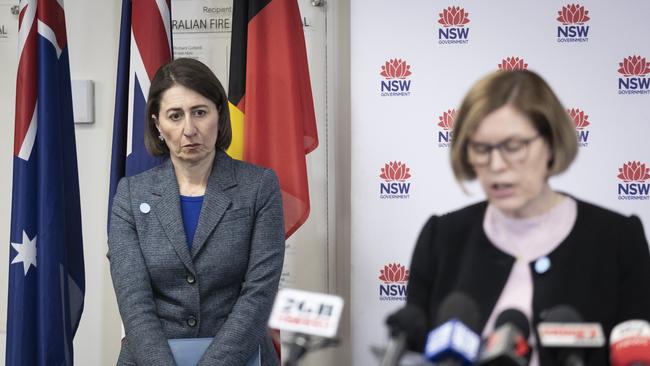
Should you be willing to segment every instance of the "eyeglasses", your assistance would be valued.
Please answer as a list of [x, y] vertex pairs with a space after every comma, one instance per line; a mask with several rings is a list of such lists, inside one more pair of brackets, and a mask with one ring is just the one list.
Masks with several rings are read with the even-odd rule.
[[468, 159], [470, 164], [474, 166], [486, 166], [490, 164], [492, 155], [492, 150], [497, 149], [500, 153], [502, 158], [509, 164], [520, 163], [526, 159], [527, 155], [528, 145], [535, 140], [541, 137], [541, 135], [537, 135], [527, 139], [510, 138], [494, 145], [490, 144], [473, 141], [468, 141], [467, 145]]

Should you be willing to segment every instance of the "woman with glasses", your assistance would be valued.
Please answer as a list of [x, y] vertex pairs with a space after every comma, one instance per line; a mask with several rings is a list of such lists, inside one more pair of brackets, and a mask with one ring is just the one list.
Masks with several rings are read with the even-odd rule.
[[[442, 216], [432, 216], [425, 225], [418, 239], [411, 263], [407, 302], [427, 312], [430, 330], [434, 327], [440, 304], [450, 293], [463, 292], [476, 301], [479, 312], [479, 330], [485, 335], [494, 332], [496, 319], [505, 309], [516, 308], [525, 314], [534, 331], [544, 311], [559, 305], [569, 305], [577, 311], [584, 321], [601, 323], [606, 338], [614, 326], [628, 319], [650, 319], [650, 254], [641, 221], [635, 216], [627, 217], [553, 190], [548, 183], [549, 178], [566, 170], [577, 155], [577, 143], [573, 122], [554, 93], [541, 77], [531, 71], [494, 72], [476, 83], [467, 94], [456, 116], [451, 152], [452, 170], [460, 183], [477, 178], [488, 200]], [[556, 365], [561, 363], [551, 351], [534, 347], [530, 365]], [[607, 365], [609, 357], [606, 346], [586, 353], [586, 365]], [[530, 344], [540, 343], [531, 335]]]

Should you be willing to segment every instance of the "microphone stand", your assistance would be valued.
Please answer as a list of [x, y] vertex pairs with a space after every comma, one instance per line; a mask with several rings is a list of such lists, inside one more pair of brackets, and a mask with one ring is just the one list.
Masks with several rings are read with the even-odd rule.
[[284, 366], [297, 366], [300, 359], [306, 354], [310, 344], [311, 337], [308, 335], [297, 333], [293, 337], [291, 342], [288, 347], [288, 356], [283, 365]]
[[287, 347], [287, 357], [282, 366], [298, 366], [301, 358], [310, 351], [321, 349], [338, 344], [339, 340], [337, 339], [323, 339], [318, 342], [313, 340], [311, 336], [300, 333], [295, 333]]

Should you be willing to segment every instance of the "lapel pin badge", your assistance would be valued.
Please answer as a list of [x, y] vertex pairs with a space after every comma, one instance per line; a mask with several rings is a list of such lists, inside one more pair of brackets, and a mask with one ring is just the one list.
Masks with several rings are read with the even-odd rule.
[[534, 266], [535, 272], [539, 274], [543, 274], [547, 272], [550, 268], [551, 267], [551, 263], [550, 259], [546, 256], [540, 258], [535, 261]]
[[151, 209], [150, 205], [147, 203], [141, 203], [139, 209], [140, 207], [140, 211], [145, 214], [149, 213]]

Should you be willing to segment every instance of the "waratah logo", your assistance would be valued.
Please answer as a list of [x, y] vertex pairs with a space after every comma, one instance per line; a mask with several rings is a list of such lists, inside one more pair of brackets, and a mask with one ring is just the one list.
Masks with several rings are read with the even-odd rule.
[[523, 58], [517, 57], [506, 57], [504, 60], [503, 58], [501, 62], [498, 66], [499, 70], [504, 71], [527, 70], [528, 65]]
[[437, 125], [443, 130], [438, 132], [438, 147], [450, 147], [452, 137], [456, 111], [455, 109], [450, 109], [442, 113], [438, 118], [439, 121]]
[[387, 61], [381, 66], [381, 70], [380, 75], [384, 77], [386, 80], [399, 79], [404, 79], [411, 75], [410, 66], [404, 60], [398, 59], [391, 59]]
[[469, 28], [465, 26], [470, 23], [469, 14], [465, 10], [465, 9], [458, 6], [450, 6], [440, 12], [438, 23], [443, 26], [438, 29], [439, 44], [468, 44]]
[[645, 182], [650, 179], [650, 168], [647, 167], [646, 164], [639, 161], [628, 161], [620, 168], [618, 170], [617, 178], [623, 182], [618, 184], [618, 200], [646, 200], [650, 199], [650, 183]]
[[643, 77], [650, 73], [650, 62], [647, 62], [645, 57], [636, 55], [634, 56], [629, 56], [619, 63], [619, 67], [618, 72], [624, 76], [624, 77], [639, 76]]
[[626, 183], [631, 182], [636, 182], [643, 183], [650, 178], [650, 168], [647, 168], [645, 163], [641, 163], [638, 161], [632, 161], [624, 163], [623, 167], [619, 169], [619, 173], [617, 177]]
[[380, 271], [379, 280], [383, 282], [379, 287], [379, 297], [381, 301], [402, 301], [406, 300], [406, 287], [409, 277], [409, 271], [406, 267], [399, 263], [388, 263]]
[[574, 108], [567, 110], [569, 114], [573, 120], [575, 124], [575, 128], [578, 130], [582, 130], [590, 124], [588, 120], [588, 115], [585, 114], [585, 112], [577, 108]]
[[410, 95], [411, 80], [405, 80], [412, 75], [411, 66], [404, 60], [395, 58], [397, 59], [390, 59], [381, 66], [380, 76], [386, 79], [381, 81], [381, 96], [406, 96]]
[[558, 15], [557, 21], [561, 22], [564, 25], [582, 25], [591, 19], [588, 16], [589, 11], [586, 10], [583, 5], [575, 4], [571, 4], [562, 7], [561, 11], [558, 11]]
[[410, 197], [409, 192], [411, 183], [406, 181], [411, 178], [410, 169], [407, 165], [399, 161], [392, 161], [385, 164], [380, 173], [379, 176], [384, 182], [380, 182], [380, 199], [407, 199]]
[[587, 11], [584, 6], [577, 4], [570, 4], [562, 7], [562, 8], [558, 13], [557, 21], [562, 25], [557, 27], [557, 42], [587, 42], [588, 38], [589, 26], [584, 24], [590, 20], [588, 9]]
[[590, 131], [585, 128], [591, 124], [588, 119], [589, 117], [584, 111], [578, 108], [572, 108], [567, 110], [568, 113], [574, 122], [576, 130], [576, 135], [579, 146], [584, 147], [588, 146], [588, 140]]
[[458, 6], [449, 6], [447, 9], [443, 9], [442, 13], [439, 13], [439, 18], [438, 23], [442, 24], [445, 27], [461, 27], [470, 22], [468, 17], [470, 13], [466, 13], [464, 9]]
[[383, 269], [380, 270], [380, 274], [379, 279], [385, 283], [407, 283], [409, 276], [409, 270], [404, 266], [398, 263], [386, 264]]
[[619, 77], [618, 87], [619, 89], [619, 94], [650, 94], [650, 78], [645, 76], [650, 72], [650, 62], [646, 61], [646, 58], [638, 55], [625, 57], [619, 64], [618, 73], [624, 77]]
[[452, 130], [454, 125], [455, 115], [456, 112], [455, 109], [449, 109], [449, 110], [445, 112], [440, 116], [439, 117], [439, 121], [438, 126], [439, 126], [445, 130]]
[[380, 177], [387, 182], [403, 182], [411, 177], [410, 170], [406, 165], [401, 162], [397, 161], [393, 161], [385, 164], [381, 171]]

